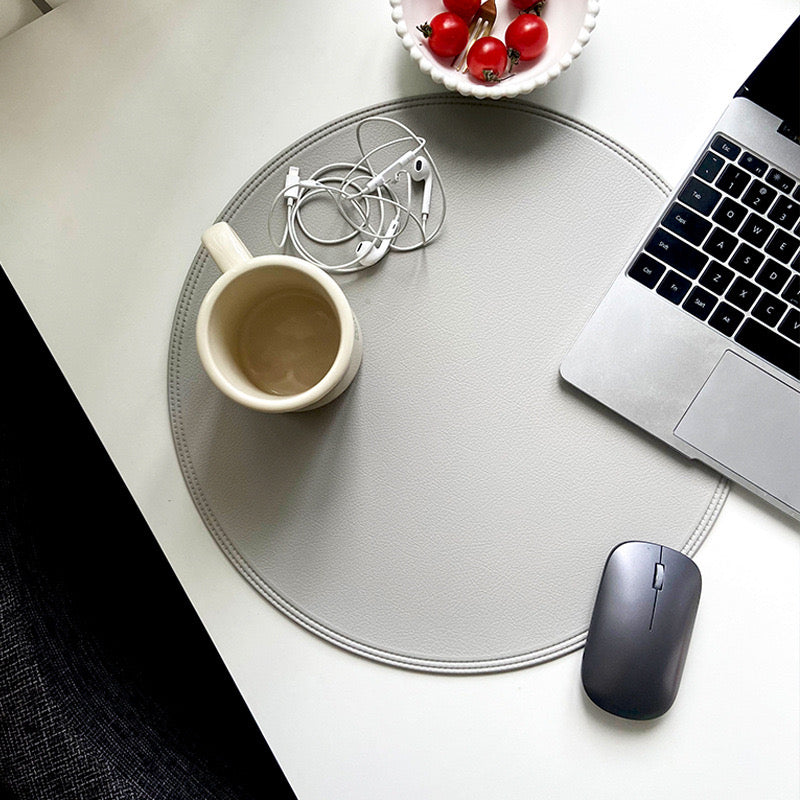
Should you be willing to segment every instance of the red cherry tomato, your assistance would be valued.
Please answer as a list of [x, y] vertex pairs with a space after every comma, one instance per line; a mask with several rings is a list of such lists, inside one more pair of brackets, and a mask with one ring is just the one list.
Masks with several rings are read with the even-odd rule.
[[466, 21], [470, 21], [480, 6], [482, 0], [444, 0], [444, 5], [448, 11], [455, 13]]
[[467, 57], [467, 69], [475, 79], [487, 82], [494, 82], [499, 81], [506, 71], [508, 60], [506, 45], [496, 37], [485, 36], [476, 40], [469, 50]]
[[542, 18], [534, 14], [521, 14], [510, 23], [505, 32], [505, 42], [509, 50], [509, 57], [514, 64], [517, 60], [528, 61], [537, 58], [545, 49], [549, 35], [547, 26]]
[[453, 57], [462, 52], [466, 45], [469, 35], [469, 31], [466, 21], [456, 14], [451, 12], [444, 12], [437, 15], [428, 22], [416, 27], [426, 39], [431, 50], [435, 55], [446, 58]]

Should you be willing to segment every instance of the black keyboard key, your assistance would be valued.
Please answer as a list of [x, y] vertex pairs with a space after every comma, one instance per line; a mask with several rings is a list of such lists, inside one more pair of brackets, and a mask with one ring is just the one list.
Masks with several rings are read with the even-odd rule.
[[777, 196], [777, 191], [758, 180], [754, 180], [750, 185], [742, 197], [742, 202], [751, 208], [761, 213], [765, 213]]
[[662, 225], [695, 245], [699, 245], [707, 235], [712, 226], [708, 220], [676, 202], [670, 208], [662, 221]]
[[718, 295], [722, 294], [734, 278], [734, 272], [718, 262], [713, 261], [703, 272], [699, 279], [700, 284]]
[[709, 325], [729, 337], [733, 336], [736, 329], [744, 318], [744, 314], [740, 311], [727, 304], [722, 301], [714, 311], [709, 320]]
[[787, 267], [783, 266], [772, 260], [768, 260], [759, 272], [755, 279], [757, 283], [777, 295], [783, 287], [790, 276], [790, 271]]
[[781, 191], [787, 194], [791, 192], [794, 187], [796, 182], [790, 177], [776, 169], [772, 168], [768, 173], [766, 179], [767, 183]]
[[734, 161], [741, 151], [739, 147], [721, 135], [717, 135], [711, 144], [711, 148], [724, 155]]
[[767, 293], [763, 293], [756, 303], [751, 312], [753, 316], [771, 327], [777, 325], [787, 308], [787, 304]]
[[703, 250], [721, 261], [725, 261], [733, 252], [739, 242], [736, 237], [720, 228], [715, 228], [703, 246]]
[[800, 344], [800, 310], [792, 308], [778, 327], [779, 332], [787, 336], [795, 342]]
[[773, 230], [774, 226], [761, 217], [751, 213], [739, 231], [740, 236], [757, 247], [762, 247]]
[[787, 229], [791, 229], [794, 224], [800, 219], [800, 202], [789, 199], [788, 197], [780, 196], [767, 214], [768, 218]]
[[778, 229], [764, 248], [767, 253], [783, 263], [788, 263], [800, 247], [800, 241], [782, 229]]
[[726, 294], [725, 297], [728, 301], [742, 310], [747, 311], [752, 306], [761, 290], [754, 284], [741, 277], [737, 277]]
[[660, 278], [666, 270], [664, 266], [646, 254], [643, 253], [638, 255], [636, 259], [629, 269], [628, 275], [651, 289], [655, 286]]
[[702, 214], [706, 215], [710, 214], [721, 197], [721, 194], [710, 186], [691, 176], [678, 197], [681, 202]]
[[764, 176], [768, 168], [767, 163], [751, 153], [745, 151], [740, 158], [738, 163], [753, 174], [759, 177]]
[[800, 307], [800, 275], [794, 274], [786, 289], [782, 292], [781, 297], [796, 307]]
[[725, 163], [723, 158], [711, 152], [707, 152], [698, 163], [694, 170], [694, 174], [706, 181], [710, 183], [714, 180]]
[[746, 208], [730, 198], [725, 198], [714, 213], [712, 219], [716, 222], [730, 231], [735, 231], [742, 222], [748, 213]]
[[660, 284], [656, 290], [658, 294], [676, 304], [679, 304], [683, 299], [691, 286], [691, 282], [684, 277], [675, 272], [670, 270]]
[[800, 348], [774, 331], [752, 319], [746, 319], [733, 339], [747, 349], [796, 378], [800, 379]]
[[750, 181], [750, 175], [742, 169], [730, 164], [723, 170], [715, 185], [731, 196], [738, 198], [742, 193]]
[[708, 259], [705, 255], [677, 237], [665, 230], [658, 228], [645, 246], [645, 250], [652, 255], [691, 278], [697, 277]]
[[729, 262], [732, 267], [742, 274], [748, 277], [752, 277], [764, 259], [763, 254], [753, 248], [749, 245], [743, 243], [739, 246]]
[[683, 305], [683, 308], [696, 317], [702, 320], [706, 319], [716, 303], [716, 299], [713, 294], [695, 285]]

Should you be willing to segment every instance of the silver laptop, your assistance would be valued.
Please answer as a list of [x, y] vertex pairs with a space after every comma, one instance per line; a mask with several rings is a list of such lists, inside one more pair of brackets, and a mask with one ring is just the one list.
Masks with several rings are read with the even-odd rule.
[[564, 379], [691, 458], [700, 460], [800, 520], [800, 23], [799, 17], [737, 92], [686, 173], [560, 365]]

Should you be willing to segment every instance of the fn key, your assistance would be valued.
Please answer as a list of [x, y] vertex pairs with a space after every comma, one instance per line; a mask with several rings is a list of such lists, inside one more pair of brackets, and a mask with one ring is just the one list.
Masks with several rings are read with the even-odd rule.
[[636, 259], [628, 271], [628, 275], [651, 289], [655, 286], [665, 270], [665, 267], [648, 255], [641, 253]]

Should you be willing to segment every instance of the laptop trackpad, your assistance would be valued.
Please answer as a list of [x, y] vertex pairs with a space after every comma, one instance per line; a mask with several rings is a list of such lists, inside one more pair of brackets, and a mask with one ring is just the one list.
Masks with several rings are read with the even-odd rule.
[[676, 436], [793, 508], [800, 508], [800, 393], [756, 366], [730, 351], [726, 351], [703, 387], [694, 399], [674, 431]]

